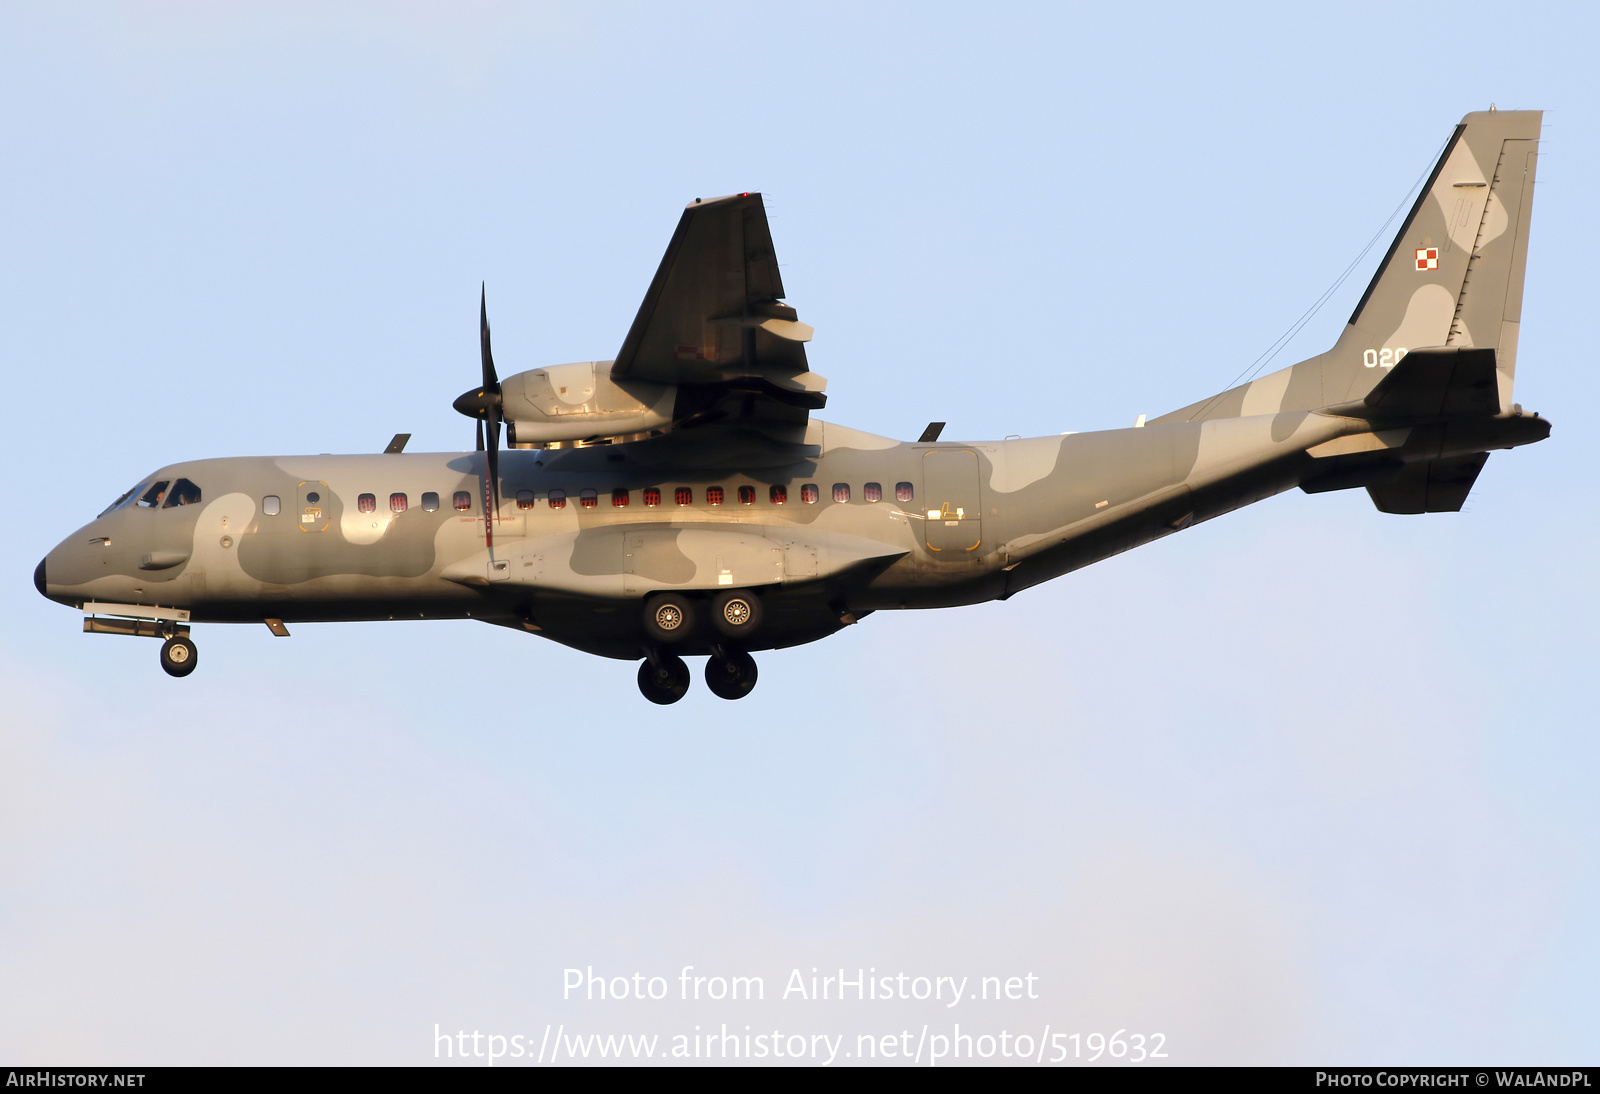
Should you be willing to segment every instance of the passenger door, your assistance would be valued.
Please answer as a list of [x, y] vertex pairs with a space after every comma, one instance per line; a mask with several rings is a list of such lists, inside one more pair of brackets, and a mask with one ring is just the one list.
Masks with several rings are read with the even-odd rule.
[[325, 482], [317, 480], [299, 482], [297, 489], [297, 502], [294, 518], [299, 531], [307, 533], [322, 533], [330, 527], [333, 508], [332, 493]]

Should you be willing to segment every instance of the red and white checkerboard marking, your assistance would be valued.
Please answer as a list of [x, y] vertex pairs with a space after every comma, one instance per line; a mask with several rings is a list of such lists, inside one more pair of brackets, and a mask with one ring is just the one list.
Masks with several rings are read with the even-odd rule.
[[1438, 268], [1439, 260], [1439, 252], [1437, 247], [1432, 248], [1417, 248], [1416, 253], [1416, 270], [1433, 270]]

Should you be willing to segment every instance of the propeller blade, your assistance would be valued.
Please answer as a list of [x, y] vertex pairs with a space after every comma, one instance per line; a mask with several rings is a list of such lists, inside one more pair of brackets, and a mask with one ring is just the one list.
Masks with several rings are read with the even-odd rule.
[[491, 405], [498, 409], [501, 399], [501, 389], [493, 362], [489, 327], [486, 310], [486, 288], [480, 299], [480, 335], [483, 381], [480, 387], [462, 394], [454, 401], [453, 406], [459, 413], [482, 420]]
[[479, 421], [479, 448], [485, 452], [485, 486], [484, 493], [486, 546], [492, 550], [493, 525], [498, 512], [498, 459], [501, 417], [501, 392], [492, 356], [490, 332], [486, 307], [486, 285], [481, 289], [480, 308], [480, 336], [483, 372], [483, 390], [479, 398], [482, 416]]
[[483, 378], [484, 391], [497, 395], [501, 392], [492, 356], [490, 331], [486, 309], [486, 284], [481, 289], [480, 312], [480, 332]]
[[480, 430], [487, 435], [487, 447], [485, 451], [485, 471], [484, 494], [486, 546], [492, 550], [493, 525], [498, 512], [498, 457], [500, 426], [499, 406], [491, 403], [486, 409], [485, 417], [486, 423], [480, 421]]
[[494, 503], [494, 511], [498, 513], [498, 486], [499, 480], [498, 463], [501, 420], [498, 406], [491, 406], [487, 413], [486, 432], [487, 436], [486, 465], [490, 480], [491, 498]]

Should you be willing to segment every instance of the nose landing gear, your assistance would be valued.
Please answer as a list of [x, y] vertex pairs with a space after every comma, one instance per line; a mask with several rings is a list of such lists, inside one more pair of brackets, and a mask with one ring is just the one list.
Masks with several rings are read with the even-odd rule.
[[758, 673], [756, 663], [747, 652], [735, 650], [722, 650], [708, 658], [705, 670], [706, 684], [713, 694], [725, 700], [735, 700], [748, 695], [757, 682]]
[[198, 656], [196, 644], [186, 635], [174, 635], [165, 641], [160, 652], [160, 661], [162, 669], [174, 677], [184, 677], [192, 673], [197, 666]]

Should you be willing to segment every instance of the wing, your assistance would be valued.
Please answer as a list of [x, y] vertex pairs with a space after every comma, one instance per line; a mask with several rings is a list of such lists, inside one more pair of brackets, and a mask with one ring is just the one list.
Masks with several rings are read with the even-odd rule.
[[780, 450], [802, 445], [809, 412], [824, 406], [826, 379], [809, 372], [804, 345], [814, 333], [782, 299], [784, 294], [761, 194], [750, 193], [693, 202], [686, 208], [610, 373], [614, 381], [642, 380], [679, 387], [671, 434], [649, 444], [717, 449], [721, 432], [740, 447], [775, 445]]

